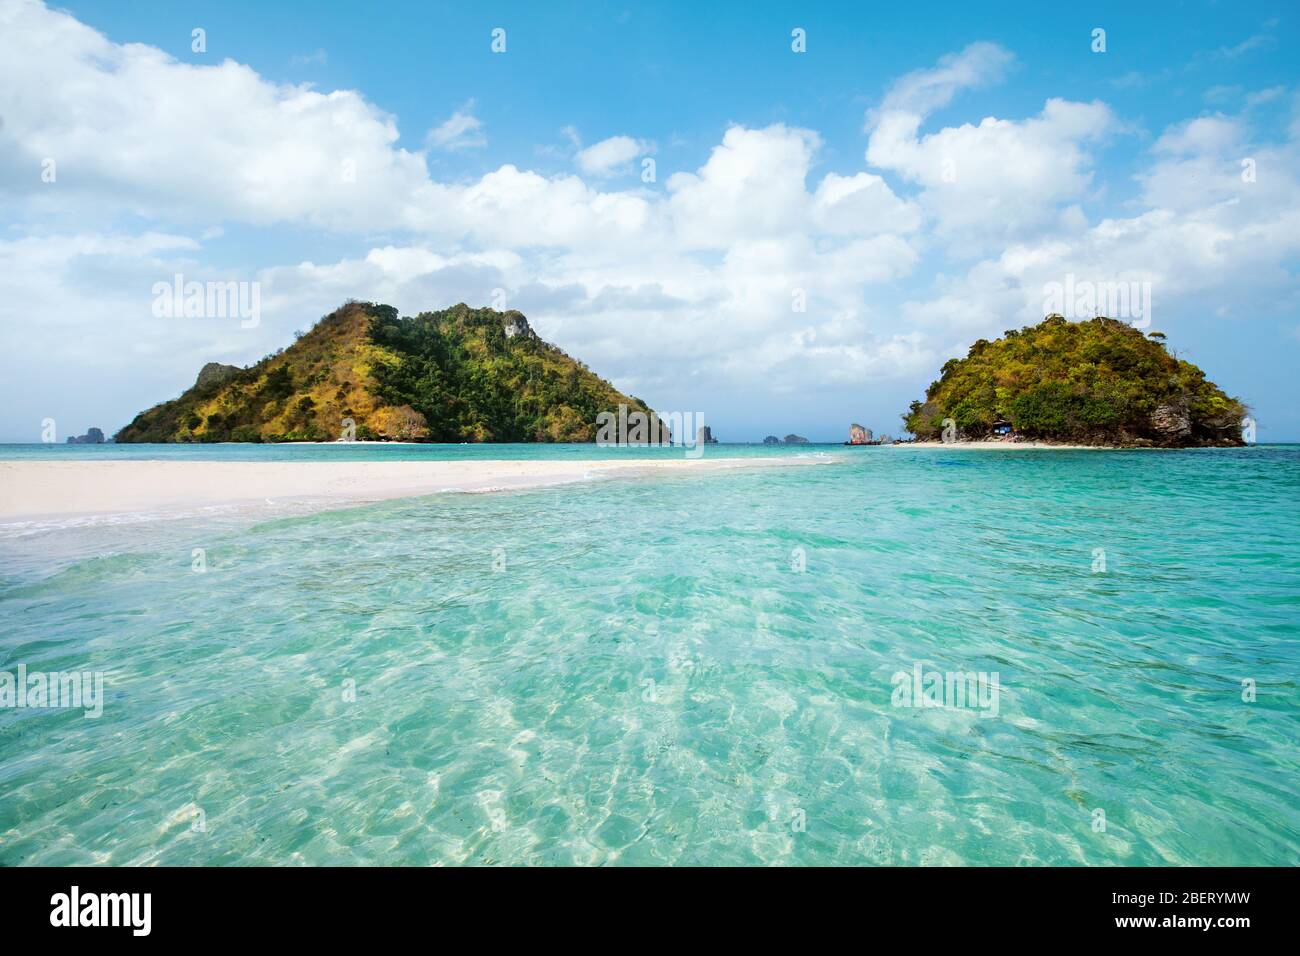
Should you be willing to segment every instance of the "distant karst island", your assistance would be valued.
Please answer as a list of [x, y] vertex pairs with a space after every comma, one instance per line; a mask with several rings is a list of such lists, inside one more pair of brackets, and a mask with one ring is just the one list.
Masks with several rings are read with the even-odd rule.
[[1059, 315], [1049, 315], [1039, 324], [1005, 332], [1001, 339], [975, 341], [965, 359], [950, 359], [942, 368], [942, 374], [901, 418], [918, 440], [1031, 441], [1125, 447], [1162, 447], [1241, 446], [1245, 404], [1215, 386], [1196, 365], [1170, 354], [1159, 331], [1146, 333], [1120, 320], [1102, 317], [1072, 323]]
[[97, 427], [90, 427], [85, 434], [77, 436], [69, 436], [66, 440], [66, 444], [103, 444], [106, 440], [103, 431]]
[[805, 437], [794, 434], [787, 434], [784, 439], [779, 438], [773, 435], [769, 435], [764, 438], [763, 444], [768, 445], [778, 445], [782, 444], [791, 445], [809, 444], [809, 440]]
[[324, 318], [291, 345], [246, 368], [212, 362], [202, 367], [195, 384], [178, 397], [142, 412], [115, 435], [118, 442], [244, 442], [333, 441], [341, 439], [452, 442], [590, 442], [596, 439], [598, 414], [617, 411], [620, 405], [652, 416], [646, 403], [624, 394], [568, 354], [538, 338], [520, 312], [472, 308], [463, 304], [402, 319], [391, 305], [351, 301]]

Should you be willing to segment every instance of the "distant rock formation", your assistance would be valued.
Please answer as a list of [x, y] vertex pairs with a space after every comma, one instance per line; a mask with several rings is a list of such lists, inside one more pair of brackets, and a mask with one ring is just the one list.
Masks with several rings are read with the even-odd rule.
[[808, 439], [795, 434], [788, 434], [783, 440], [774, 435], [769, 435], [763, 439], [763, 444], [768, 445], [776, 445], [791, 444], [800, 445], [809, 443]]
[[102, 430], [96, 427], [90, 427], [84, 435], [67, 438], [66, 443], [71, 444], [98, 444], [106, 442]]
[[713, 434], [709, 426], [705, 425], [700, 427], [697, 437], [698, 444], [718, 444], [718, 439]]
[[866, 444], [872, 441], [872, 431], [857, 423], [852, 423], [850, 427], [849, 444]]

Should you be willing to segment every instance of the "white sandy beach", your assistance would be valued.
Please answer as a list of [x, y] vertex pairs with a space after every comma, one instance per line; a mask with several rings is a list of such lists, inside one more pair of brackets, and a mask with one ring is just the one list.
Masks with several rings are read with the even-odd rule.
[[809, 459], [767, 457], [763, 458], [641, 460], [416, 461], [298, 462], [95, 460], [0, 461], [0, 522], [78, 516], [146, 512], [161, 513], [227, 505], [313, 499], [347, 504], [452, 491], [484, 491], [530, 488], [602, 477], [671, 474], [703, 474], [747, 468], [811, 463]]

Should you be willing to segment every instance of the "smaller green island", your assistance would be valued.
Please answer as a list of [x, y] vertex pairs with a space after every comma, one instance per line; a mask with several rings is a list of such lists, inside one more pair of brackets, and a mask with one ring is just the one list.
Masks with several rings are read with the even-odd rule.
[[924, 400], [913, 401], [902, 421], [917, 440], [1018, 441], [1121, 447], [1240, 447], [1246, 406], [1239, 398], [1229, 397], [1197, 366], [1170, 353], [1160, 332], [1144, 332], [1125, 322], [1103, 316], [1073, 323], [1054, 313], [1036, 325], [1005, 332], [1001, 339], [975, 341], [965, 359], [952, 359], [943, 365], [940, 379], [927, 388]]

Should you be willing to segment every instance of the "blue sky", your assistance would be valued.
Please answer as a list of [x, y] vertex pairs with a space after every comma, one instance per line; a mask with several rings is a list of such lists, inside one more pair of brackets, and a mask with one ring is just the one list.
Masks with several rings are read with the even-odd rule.
[[[550, 339], [658, 408], [703, 412], [724, 440], [755, 440], [771, 432], [840, 441], [850, 420], [896, 433], [899, 413], [972, 339], [1040, 319], [1043, 284], [1066, 276], [1152, 282], [1152, 325], [1223, 387], [1253, 405], [1263, 442], [1300, 439], [1294, 372], [1299, 356], [1296, 12], [1291, 4], [1000, 4], [992, 12], [971, 4], [746, 4], [571, 5], [67, 3], [62, 14], [25, 0], [0, 0], [12, 21], [0, 35], [0, 227], [4, 402], [0, 440], [38, 440], [42, 418], [55, 417], [64, 433], [121, 427], [136, 411], [182, 391], [205, 361], [252, 362], [349, 297], [385, 299], [407, 311], [487, 301], [498, 287]], [[163, 322], [150, 314], [149, 288], [178, 271], [199, 279], [260, 281], [263, 319], [250, 331], [219, 319]], [[358, 157], [360, 179], [349, 193], [335, 190], [337, 161]], [[41, 182], [40, 163], [57, 160], [58, 182]], [[506, 53], [491, 52], [491, 30], [506, 29]], [[793, 28], [806, 30], [807, 52], [791, 51]], [[206, 30], [206, 51], [191, 50], [193, 28]], [[1094, 28], [1105, 29], [1105, 52], [1092, 52]], [[1242, 160], [1254, 161], [1258, 179], [1242, 182]], [[654, 159], [655, 182], [641, 180], [643, 159]], [[792, 311], [793, 290], [805, 292], [807, 311]]]

